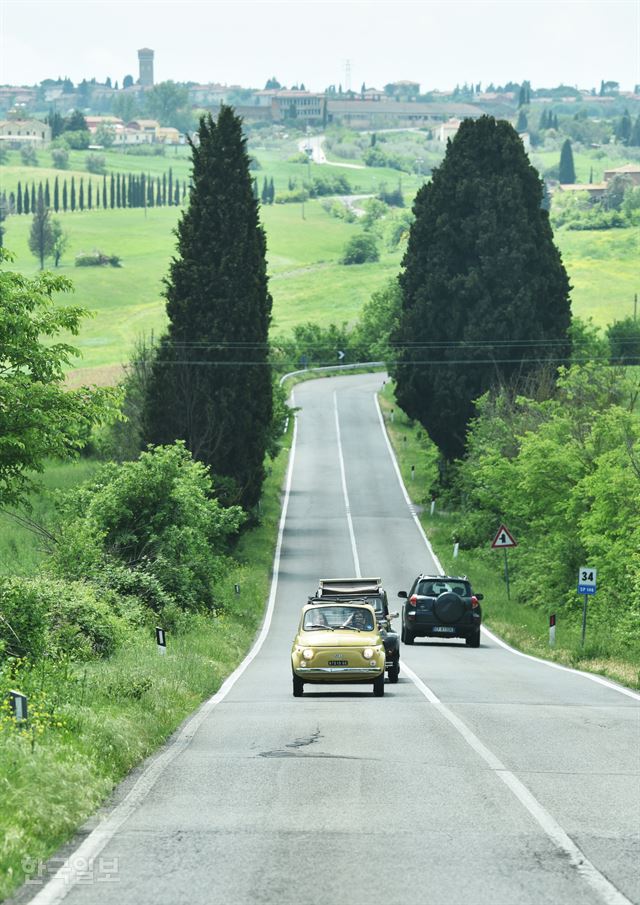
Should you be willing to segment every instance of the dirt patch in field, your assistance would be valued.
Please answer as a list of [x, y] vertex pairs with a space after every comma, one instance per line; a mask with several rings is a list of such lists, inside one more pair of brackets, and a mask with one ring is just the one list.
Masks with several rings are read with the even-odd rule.
[[86, 385], [109, 386], [113, 386], [117, 384], [122, 377], [124, 372], [124, 365], [116, 364], [118, 365], [108, 365], [89, 368], [81, 368], [72, 370], [67, 374], [65, 382], [68, 387], [75, 388]]

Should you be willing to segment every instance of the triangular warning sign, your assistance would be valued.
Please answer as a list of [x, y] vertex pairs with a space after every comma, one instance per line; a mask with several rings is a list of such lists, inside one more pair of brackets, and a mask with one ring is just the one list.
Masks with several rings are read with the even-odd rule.
[[517, 547], [517, 542], [504, 524], [501, 524], [497, 532], [491, 545], [492, 548], [502, 548]]

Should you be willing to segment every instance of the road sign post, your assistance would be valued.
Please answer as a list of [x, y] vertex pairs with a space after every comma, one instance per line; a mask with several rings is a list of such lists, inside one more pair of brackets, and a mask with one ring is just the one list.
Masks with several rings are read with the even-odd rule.
[[584, 648], [586, 633], [588, 597], [596, 594], [597, 580], [597, 570], [590, 567], [580, 567], [578, 575], [578, 594], [584, 594], [582, 620], [581, 644]]
[[491, 545], [492, 549], [498, 549], [502, 548], [504, 551], [504, 564], [505, 580], [508, 600], [510, 600], [510, 589], [508, 565], [507, 550], [508, 548], [517, 546], [517, 542], [504, 524], [501, 524], [495, 536]]

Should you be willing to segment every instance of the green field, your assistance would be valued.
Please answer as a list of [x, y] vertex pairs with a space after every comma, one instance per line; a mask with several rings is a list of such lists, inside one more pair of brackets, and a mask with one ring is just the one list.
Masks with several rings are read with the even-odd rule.
[[[95, 313], [85, 324], [76, 343], [81, 350], [77, 378], [110, 382], [129, 357], [133, 342], [139, 335], [162, 332], [165, 322], [162, 282], [175, 249], [174, 231], [179, 211], [173, 207], [140, 209], [76, 211], [57, 215], [70, 237], [59, 271], [74, 280], [76, 301]], [[277, 204], [261, 209], [267, 234], [270, 286], [274, 301], [272, 334], [288, 333], [296, 324], [312, 320], [325, 326], [332, 322], [353, 324], [371, 294], [399, 271], [403, 248], [390, 252], [381, 240], [379, 263], [346, 267], [338, 263], [346, 242], [362, 227], [330, 216], [316, 199], [302, 204]], [[637, 269], [640, 229], [591, 232], [557, 231], [556, 238], [573, 285], [573, 313], [592, 318], [599, 327], [632, 313], [634, 293], [638, 291]], [[254, 137], [249, 149], [261, 166], [254, 173], [260, 189], [265, 178], [273, 178], [277, 193], [287, 190], [290, 179], [300, 185], [311, 176], [345, 175], [354, 193], [377, 193], [383, 183], [391, 190], [401, 178], [406, 201], [409, 205], [421, 179], [389, 169], [366, 168], [361, 170], [288, 162], [297, 151], [297, 138], [277, 143]], [[14, 190], [18, 180], [63, 177], [90, 178], [83, 168], [87, 152], [70, 152], [70, 171], [46, 169], [50, 154], [39, 153], [40, 167], [20, 166], [18, 152], [10, 152], [7, 164], [0, 169], [3, 190]], [[166, 156], [138, 157], [113, 151], [105, 152], [108, 171], [143, 172], [160, 175], [171, 166], [175, 177], [187, 178], [190, 165], [188, 148], [179, 148], [177, 156], [170, 150]], [[14, 216], [7, 219], [5, 245], [16, 255], [15, 268], [27, 274], [35, 272], [38, 264], [27, 248], [30, 216]], [[622, 163], [616, 148], [575, 155], [578, 177], [588, 179], [588, 168], [594, 167], [594, 181], [601, 178], [601, 169]], [[76, 254], [96, 249], [122, 257], [122, 268], [77, 268], [72, 265]], [[532, 161], [543, 169], [557, 162], [558, 152], [532, 153]]]

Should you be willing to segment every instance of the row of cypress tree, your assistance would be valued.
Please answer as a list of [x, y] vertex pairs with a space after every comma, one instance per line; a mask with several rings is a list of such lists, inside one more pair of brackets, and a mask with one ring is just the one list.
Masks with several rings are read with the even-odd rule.
[[80, 210], [172, 206], [179, 206], [184, 203], [188, 189], [186, 180], [174, 179], [170, 169], [168, 174], [158, 177], [142, 174], [111, 174], [109, 180], [105, 174], [101, 181], [88, 178], [86, 184], [81, 176], [77, 182], [73, 176], [69, 180], [55, 177], [52, 190], [48, 179], [36, 186], [35, 182], [24, 185], [19, 181], [15, 192], [3, 193], [3, 199], [7, 212], [13, 214], [31, 214], [35, 212], [38, 191], [42, 191], [46, 207], [53, 209], [55, 213]]

